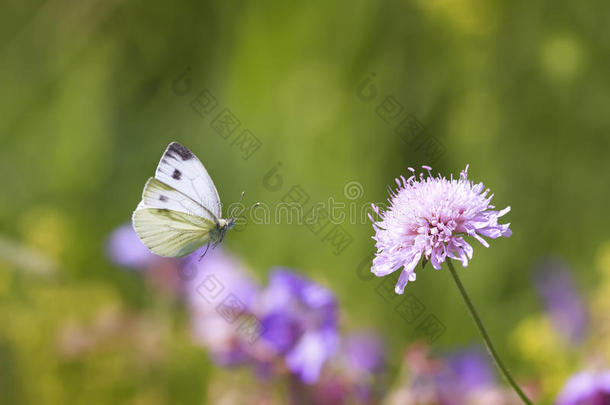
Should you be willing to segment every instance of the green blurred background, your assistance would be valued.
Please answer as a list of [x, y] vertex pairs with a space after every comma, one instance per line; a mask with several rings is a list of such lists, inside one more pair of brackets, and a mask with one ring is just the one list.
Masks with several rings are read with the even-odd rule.
[[[226, 205], [236, 200], [245, 189], [247, 204], [259, 201], [274, 205], [295, 185], [300, 185], [314, 201], [350, 202], [343, 189], [352, 180], [363, 186], [357, 204], [383, 201], [395, 177], [432, 160], [400, 137], [376, 112], [381, 102], [391, 95], [443, 148], [445, 152], [432, 163], [435, 171], [456, 174], [470, 163], [470, 177], [491, 188], [497, 208], [511, 205], [512, 238], [495, 241], [488, 250], [476, 244], [473, 262], [461, 275], [500, 349], [516, 373], [529, 378], [537, 372], [511, 338], [522, 320], [541, 309], [530, 278], [534, 264], [547, 253], [562, 257], [572, 268], [585, 295], [600, 281], [595, 262], [600, 245], [609, 238], [609, 172], [610, 43], [609, 6], [603, 1], [492, 2], [479, 0], [447, 0], [396, 2], [351, 1], [291, 3], [206, 2], [80, 1], [8, 1], [2, 8], [0, 37], [0, 172], [4, 174], [0, 205], [0, 402], [7, 403], [205, 403], [212, 377], [219, 372], [188, 337], [182, 310], [157, 292], [139, 274], [119, 268], [108, 261], [104, 246], [110, 232], [129, 218], [166, 145], [175, 139], [191, 149], [208, 168]], [[290, 266], [331, 288], [339, 298], [343, 328], [376, 328], [386, 338], [396, 359], [414, 332], [376, 291], [377, 281], [358, 276], [358, 269], [374, 250], [370, 223], [343, 224], [352, 241], [340, 255], [304, 226], [285, 224], [253, 225], [228, 235], [224, 245], [247, 262], [263, 282], [271, 266]], [[433, 347], [447, 349], [480, 341], [447, 271], [433, 272], [429, 266], [408, 289], [447, 327]], [[105, 310], [138, 315], [137, 332], [147, 343], [121, 335], [103, 335], [96, 351], [74, 359], [62, 352], [61, 332], [74, 323], [103, 323]], [[210, 126], [215, 114], [228, 107], [242, 124], [232, 138], [224, 139]], [[219, 101], [214, 113], [202, 119], [189, 104], [204, 88]], [[260, 140], [261, 147], [246, 160], [233, 139], [246, 127]], [[277, 164], [284, 183], [278, 192], [265, 187], [264, 176]], [[358, 86], [372, 75], [377, 97], [367, 102], [358, 96]], [[190, 82], [177, 93], [175, 80], [184, 73]]]

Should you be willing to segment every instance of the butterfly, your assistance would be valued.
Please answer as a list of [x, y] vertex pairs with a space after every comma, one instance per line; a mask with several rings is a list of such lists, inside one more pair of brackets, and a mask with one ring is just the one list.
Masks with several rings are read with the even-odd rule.
[[223, 241], [226, 231], [234, 227], [234, 219], [231, 214], [228, 219], [221, 218], [221, 203], [214, 183], [200, 160], [189, 150], [177, 142], [171, 142], [160, 159], [154, 177], [149, 178], [144, 187], [141, 200], [134, 212], [132, 218], [133, 227], [140, 239], [149, 250], [158, 255], [168, 257], [183, 257], [206, 244], [215, 246]]

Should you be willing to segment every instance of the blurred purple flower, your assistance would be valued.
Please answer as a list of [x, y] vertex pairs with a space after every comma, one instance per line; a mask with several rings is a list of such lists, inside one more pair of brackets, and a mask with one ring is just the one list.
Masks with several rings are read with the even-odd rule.
[[191, 326], [195, 340], [210, 352], [214, 361], [222, 365], [237, 365], [253, 360], [254, 343], [240, 327], [248, 317], [256, 322], [256, 318], [252, 315], [253, 305], [259, 292], [259, 288], [255, 281], [248, 275], [245, 266], [232, 256], [218, 247], [209, 251], [203, 260], [199, 260], [202, 253], [201, 249], [183, 259], [181, 273], [188, 276], [182, 280], [182, 292], [191, 316]]
[[284, 355], [288, 352], [293, 349], [296, 343], [302, 336], [304, 332], [304, 327], [298, 314], [287, 312], [274, 311], [264, 317], [263, 322], [265, 332], [264, 339], [273, 347], [275, 354]]
[[133, 229], [132, 224], [124, 224], [113, 231], [109, 237], [107, 243], [107, 251], [110, 258], [113, 262], [121, 266], [143, 270], [159, 257], [149, 251], [142, 243]]
[[495, 374], [485, 354], [477, 346], [448, 355], [445, 359], [445, 366], [437, 377], [437, 382], [439, 389], [439, 395], [444, 399], [444, 403], [458, 403], [457, 398], [463, 398], [473, 391], [479, 390], [493, 386], [496, 382]]
[[382, 396], [384, 392], [379, 383], [379, 378], [386, 369], [386, 353], [384, 344], [377, 334], [370, 332], [359, 332], [348, 335], [345, 339], [343, 343], [344, 368], [343, 372], [348, 378], [351, 397], [355, 403], [359, 403], [363, 404], [374, 403]]
[[549, 315], [554, 326], [569, 342], [574, 344], [581, 342], [586, 333], [589, 320], [589, 316], [585, 305], [577, 290], [568, 267], [564, 262], [558, 259], [545, 259], [536, 268], [534, 272], [534, 278], [537, 289], [542, 299], [545, 308]]
[[304, 382], [308, 384], [314, 383], [319, 377], [322, 367], [327, 360], [336, 350], [338, 342], [337, 319], [337, 306], [335, 298], [329, 290], [286, 269], [277, 269], [272, 273], [268, 287], [261, 293], [259, 309], [262, 321], [262, 331], [261, 339], [265, 346], [277, 356], [285, 356], [286, 365], [290, 371], [294, 373]]
[[311, 384], [317, 381], [324, 364], [335, 351], [338, 340], [338, 333], [330, 328], [326, 328], [315, 331], [309, 331], [303, 334], [294, 349], [289, 352], [286, 357], [286, 364], [290, 370], [296, 374], [304, 383]]
[[[313, 402], [317, 405], [336, 405], [351, 404], [355, 405], [354, 401], [348, 402], [348, 392], [346, 388], [346, 382], [339, 378], [331, 376], [320, 379], [313, 392]], [[297, 400], [295, 403], [299, 403]]]
[[556, 400], [556, 405], [610, 405], [610, 371], [602, 372], [583, 372], [573, 375], [567, 382]]
[[486, 247], [490, 246], [483, 237], [495, 239], [502, 236], [509, 237], [512, 233], [508, 224], [498, 224], [498, 219], [510, 211], [510, 206], [500, 211], [493, 210], [494, 206], [490, 204], [492, 197], [482, 183], [475, 184], [467, 179], [468, 166], [462, 171], [459, 179], [447, 179], [440, 176], [432, 177], [429, 166], [421, 166], [428, 171], [428, 178], [421, 174], [418, 179], [414, 173], [408, 180], [402, 176], [396, 179], [398, 186], [397, 191], [390, 191], [389, 208], [383, 211], [373, 203], [373, 209], [381, 220], [376, 221], [370, 216], [374, 228], [377, 251], [371, 271], [377, 276], [385, 276], [403, 267], [394, 291], [398, 294], [402, 294], [407, 283], [416, 279], [415, 268], [422, 258], [438, 270], [447, 257], [461, 261], [463, 267], [466, 267], [473, 254], [473, 249], [463, 236], [470, 236], [476, 239]]
[[407, 383], [402, 387], [402, 394], [411, 398], [411, 403], [403, 398], [398, 402], [389, 401], [389, 403], [437, 404], [442, 405], [472, 405], [476, 404], [495, 405], [503, 405], [517, 403], [512, 397], [512, 393], [504, 390], [499, 386], [491, 363], [478, 346], [464, 349], [441, 356], [434, 355], [426, 344], [418, 343], [408, 347], [404, 365], [408, 371]]
[[344, 354], [346, 358], [347, 366], [352, 369], [369, 373], [378, 373], [383, 371], [386, 364], [385, 353], [385, 348], [382, 341], [376, 334], [367, 332], [362, 332], [347, 336], [344, 343]]

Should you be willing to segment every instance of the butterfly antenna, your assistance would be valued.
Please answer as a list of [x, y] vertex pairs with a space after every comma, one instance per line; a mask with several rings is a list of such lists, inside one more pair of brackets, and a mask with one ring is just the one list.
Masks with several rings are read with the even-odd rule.
[[[238, 207], [234, 207], [229, 214], [229, 218], [235, 218], [234, 215], [235, 210], [239, 208]], [[242, 202], [245, 195], [245, 191], [242, 191], [242, 192], [238, 201], [238, 205], [239, 204]]]
[[240, 197], [239, 201], [240, 205], [243, 200], [245, 195], [245, 191], [242, 191]]

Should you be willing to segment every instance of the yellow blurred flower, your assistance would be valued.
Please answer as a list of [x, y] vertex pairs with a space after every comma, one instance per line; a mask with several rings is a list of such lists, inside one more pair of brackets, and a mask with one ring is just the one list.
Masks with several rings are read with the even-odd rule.
[[0, 263], [0, 297], [1, 297], [7, 294], [9, 290], [9, 286], [11, 281], [11, 274], [9, 271], [8, 267], [3, 265], [1, 261]]
[[25, 243], [45, 253], [53, 259], [58, 261], [70, 243], [70, 227], [67, 217], [59, 211], [51, 207], [40, 206], [28, 209], [19, 219], [19, 224], [20, 232]]
[[493, 10], [488, 2], [477, 0], [437, 0], [435, 1], [419, 1], [420, 6], [431, 15], [440, 17], [446, 20], [459, 32], [466, 35], [484, 35], [489, 33], [494, 28], [495, 22], [495, 18], [493, 18]]
[[573, 36], [569, 34], [556, 35], [546, 40], [542, 45], [540, 57], [543, 70], [545, 71], [550, 78], [562, 82], [566, 82], [573, 78], [580, 73], [583, 68], [584, 62], [584, 54], [581, 43]]
[[601, 244], [598, 250], [596, 260], [596, 266], [598, 270], [607, 281], [610, 281], [610, 239]]
[[555, 331], [549, 318], [542, 314], [537, 314], [528, 317], [521, 321], [511, 336], [511, 342], [529, 365], [538, 369], [537, 374], [541, 379], [541, 387], [544, 393], [555, 393], [560, 389], [566, 377], [570, 374], [571, 366], [568, 348], [559, 334]]
[[592, 323], [594, 327], [591, 345], [596, 355], [596, 360], [602, 362], [605, 367], [610, 361], [610, 319], [608, 315], [610, 311], [610, 241], [606, 241], [599, 246], [596, 258], [596, 267], [601, 276], [600, 280], [591, 295], [591, 309]]

